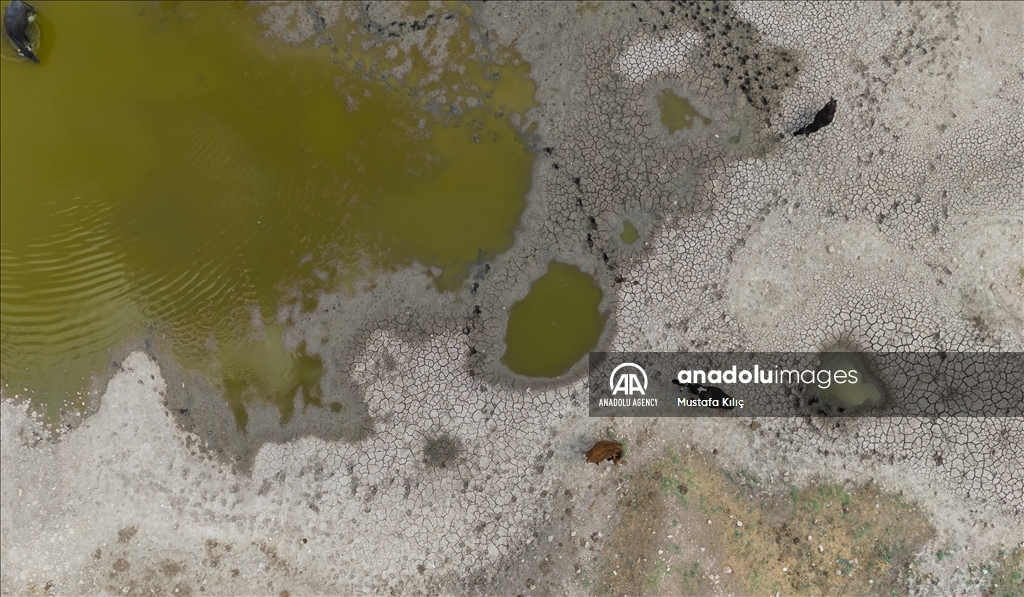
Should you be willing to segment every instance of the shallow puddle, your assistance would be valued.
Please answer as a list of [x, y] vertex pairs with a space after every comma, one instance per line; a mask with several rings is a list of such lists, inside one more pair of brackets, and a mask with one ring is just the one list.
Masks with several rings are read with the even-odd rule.
[[[881, 383], [874, 375], [862, 355], [854, 352], [827, 351], [820, 354], [819, 371], [828, 371], [828, 379], [835, 379], [838, 383], [832, 383], [826, 388], [817, 387], [812, 391], [821, 401], [820, 408], [830, 413], [851, 413], [861, 409], [868, 409], [880, 406], [885, 402], [885, 393]], [[847, 372], [853, 372], [856, 377], [848, 377]]]
[[527, 295], [509, 308], [509, 319], [505, 340], [507, 348], [502, 360], [511, 371], [529, 377], [556, 377], [565, 373], [585, 355], [595, 347], [604, 329], [606, 318], [598, 309], [603, 293], [593, 278], [574, 266], [558, 262], [551, 262], [546, 273], [533, 282]]
[[[40, 3], [41, 65], [8, 58], [13, 51], [4, 39], [2, 67], [2, 294], [2, 375], [6, 395], [27, 395], [53, 417], [70, 406], [83, 406], [92, 375], [103, 372], [111, 348], [140, 334], [165, 341], [184, 365], [221, 378], [242, 427], [245, 401], [257, 398], [276, 402], [286, 418], [297, 390], [308, 403], [330, 402], [315, 392], [321, 368], [318, 358], [284, 348], [275, 314], [283, 303], [315, 308], [317, 292], [416, 261], [432, 268], [441, 291], [460, 284], [472, 264], [510, 248], [529, 187], [533, 160], [508, 118], [534, 105], [529, 66], [507, 51], [485, 54], [470, 41], [467, 22], [449, 45], [471, 49], [463, 74], [451, 70], [417, 88], [430, 69], [423, 61], [401, 81], [373, 69], [388, 48], [348, 51], [344, 47], [282, 46], [262, 40], [256, 10], [241, 3]], [[454, 88], [469, 99], [455, 118], [423, 94]], [[326, 31], [341, 41], [348, 24]], [[447, 18], [467, 21], [464, 10]]]
[[623, 243], [630, 245], [636, 242], [639, 238], [639, 232], [635, 226], [630, 221], [626, 220], [623, 224], [623, 229], [620, 235], [620, 238]]
[[678, 96], [669, 89], [665, 89], [658, 95], [658, 101], [661, 111], [661, 121], [671, 135], [681, 129], [691, 129], [695, 120], [699, 119], [705, 126], [710, 124], [713, 120], [703, 116], [692, 106], [687, 98]]

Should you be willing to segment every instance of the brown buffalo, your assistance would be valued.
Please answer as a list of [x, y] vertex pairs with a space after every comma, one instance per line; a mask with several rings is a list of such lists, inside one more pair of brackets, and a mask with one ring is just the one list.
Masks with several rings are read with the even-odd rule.
[[605, 440], [601, 440], [594, 444], [592, 448], [585, 453], [586, 457], [588, 463], [598, 463], [607, 460], [611, 460], [618, 465], [623, 456], [623, 447], [621, 443], [615, 441]]

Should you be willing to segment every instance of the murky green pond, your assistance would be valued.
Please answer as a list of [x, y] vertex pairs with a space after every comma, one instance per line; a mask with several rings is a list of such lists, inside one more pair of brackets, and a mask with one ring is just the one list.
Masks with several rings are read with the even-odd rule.
[[553, 261], [549, 265], [546, 273], [533, 282], [526, 297], [511, 306], [505, 340], [507, 348], [502, 360], [511, 371], [529, 377], [556, 377], [565, 373], [585, 355], [595, 347], [604, 329], [606, 318], [598, 309], [602, 296], [602, 291], [594, 279], [575, 266]]
[[693, 107], [687, 98], [679, 96], [669, 89], [665, 89], [658, 95], [658, 101], [661, 112], [661, 121], [671, 135], [681, 129], [691, 129], [696, 119], [700, 120], [705, 126], [711, 123], [711, 119], [703, 116]]
[[[284, 303], [315, 308], [317, 292], [417, 261], [432, 268], [440, 291], [460, 284], [471, 264], [510, 248], [529, 187], [533, 160], [508, 118], [533, 106], [534, 87], [525, 64], [512, 51], [483, 51], [469, 38], [465, 7], [453, 13], [464, 29], [450, 40], [452, 59], [465, 65], [425, 81], [430, 69], [420, 55], [404, 81], [388, 77], [380, 68], [404, 58], [382, 43], [368, 50], [340, 43], [353, 26], [343, 23], [325, 32], [340, 44], [286, 46], [262, 40], [257, 9], [238, 2], [158, 3], [40, 2], [41, 65], [7, 58], [14, 52], [4, 39], [2, 67], [0, 302], [4, 394], [27, 395], [51, 414], [82, 403], [93, 374], [104, 371], [111, 347], [143, 334], [165, 340], [182, 363], [221, 379], [244, 427], [243, 400], [260, 399], [277, 402], [286, 418], [296, 392], [318, 405], [319, 357], [285, 350], [276, 311]], [[454, 89], [479, 103], [448, 111], [424, 94]]]

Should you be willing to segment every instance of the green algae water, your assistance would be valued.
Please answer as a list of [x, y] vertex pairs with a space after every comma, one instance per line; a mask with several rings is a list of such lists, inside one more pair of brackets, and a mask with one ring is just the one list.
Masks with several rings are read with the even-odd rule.
[[[440, 291], [460, 285], [471, 264], [510, 248], [529, 187], [533, 160], [508, 118], [535, 105], [527, 65], [509, 51], [480, 52], [464, 29], [449, 45], [469, 49], [450, 58], [466, 64], [433, 77], [422, 58], [403, 80], [384, 75], [385, 45], [367, 50], [357, 37], [352, 51], [329, 44], [274, 45], [262, 38], [256, 10], [239, 3], [40, 3], [41, 65], [15, 59], [5, 38], [0, 68], [2, 167], [0, 194], [0, 325], [4, 395], [27, 397], [54, 420], [62, 412], [85, 405], [94, 374], [104, 374], [111, 348], [139, 335], [160, 339], [183, 364], [220, 380], [241, 428], [245, 426], [244, 402], [260, 398], [277, 404], [286, 420], [297, 392], [307, 404], [324, 404], [317, 384], [323, 368], [318, 356], [285, 349], [277, 309], [290, 303], [313, 309], [318, 291], [339, 289], [341, 282], [418, 262], [431, 268]], [[454, 118], [434, 106], [438, 93], [453, 88], [477, 101]], [[343, 23], [325, 32], [340, 40], [355, 27]]]
[[658, 95], [658, 101], [661, 111], [661, 121], [671, 135], [681, 129], [691, 129], [696, 119], [701, 120], [705, 126], [711, 123], [711, 119], [703, 116], [691, 105], [688, 99], [677, 95], [669, 89], [665, 89]]
[[598, 311], [603, 293], [594, 279], [575, 266], [553, 261], [549, 265], [546, 273], [532, 283], [528, 295], [509, 308], [509, 318], [505, 340], [507, 348], [502, 360], [511, 371], [529, 377], [556, 377], [569, 371], [574, 364], [595, 347], [604, 329], [606, 317]]
[[630, 221], [626, 220], [623, 224], [623, 229], [620, 235], [620, 238], [623, 243], [630, 245], [636, 242], [639, 238], [639, 232], [635, 226]]

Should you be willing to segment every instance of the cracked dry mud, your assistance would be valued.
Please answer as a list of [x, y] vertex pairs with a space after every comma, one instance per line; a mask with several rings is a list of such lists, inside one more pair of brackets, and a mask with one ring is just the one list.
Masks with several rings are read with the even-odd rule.
[[[1024, 155], [1021, 5], [1015, 4], [563, 3], [477, 4], [435, 27], [463, 19], [522, 54], [538, 87], [529, 140], [537, 154], [527, 206], [513, 247], [481, 267], [454, 297], [433, 292], [428, 272], [413, 269], [384, 276], [363, 295], [323, 295], [316, 311], [287, 313], [286, 344], [307, 346], [323, 358], [325, 383], [352, 388], [363, 398], [358, 415], [297, 412], [283, 428], [273, 408], [250, 410], [248, 435], [236, 433], [231, 412], [208, 383], [143, 350], [124, 351], [95, 413], [55, 439], [26, 407], [5, 397], [2, 407], [2, 593], [7, 594], [678, 594], [815, 593], [1020, 594], [1024, 488], [1024, 421], [1017, 419], [588, 419], [584, 364], [551, 382], [517, 378], [500, 363], [508, 310], [555, 259], [592, 274], [605, 293], [600, 309], [610, 317], [598, 347], [613, 350], [814, 350], [844, 340], [870, 350], [1022, 350], [1024, 346]], [[399, 45], [425, 44], [427, 28], [393, 26], [409, 20], [402, 4], [337, 5], [313, 2], [260, 8], [269, 35], [287, 43], [312, 44], [342, 18]], [[668, 88], [704, 117], [670, 134], [661, 122], [658, 97]], [[587, 464], [583, 453], [600, 438], [625, 445], [623, 465]], [[832, 96], [839, 101], [835, 122], [807, 138], [790, 136]], [[436, 43], [428, 58], [445, 67], [444, 43]], [[626, 221], [639, 233], [635, 244], [621, 241]]]

